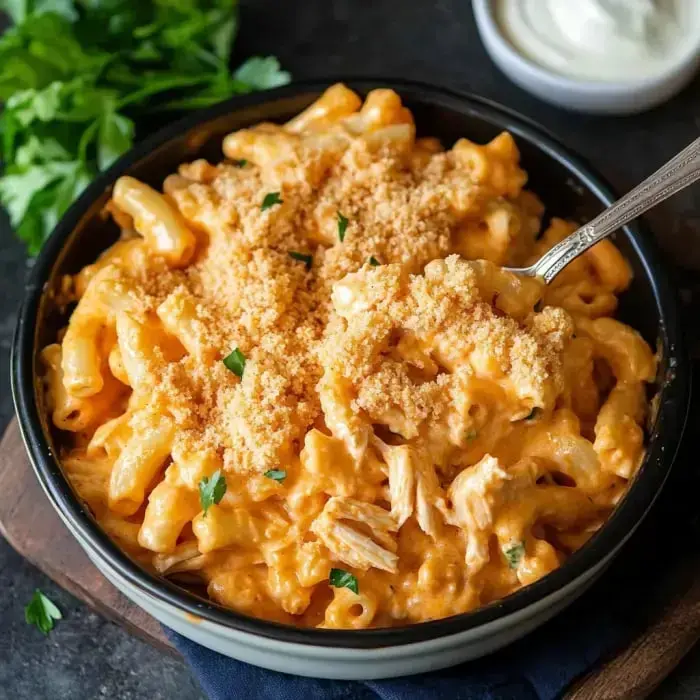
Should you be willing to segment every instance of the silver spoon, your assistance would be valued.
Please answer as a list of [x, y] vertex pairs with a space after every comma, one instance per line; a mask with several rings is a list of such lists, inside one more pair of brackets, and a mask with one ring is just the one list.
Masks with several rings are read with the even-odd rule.
[[536, 262], [528, 267], [522, 268], [504, 267], [509, 271], [520, 275], [539, 278], [548, 285], [564, 267], [598, 242], [643, 213], [696, 181], [700, 178], [700, 138], [698, 138], [654, 173], [592, 220], [555, 245]]

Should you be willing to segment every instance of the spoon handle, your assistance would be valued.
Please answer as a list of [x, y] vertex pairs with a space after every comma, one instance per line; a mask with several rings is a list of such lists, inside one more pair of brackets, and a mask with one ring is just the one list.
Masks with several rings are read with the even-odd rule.
[[543, 279], [547, 284], [573, 259], [619, 228], [685, 187], [700, 179], [700, 138], [698, 138], [645, 180], [587, 224], [576, 231], [550, 249], [531, 269], [533, 274]]

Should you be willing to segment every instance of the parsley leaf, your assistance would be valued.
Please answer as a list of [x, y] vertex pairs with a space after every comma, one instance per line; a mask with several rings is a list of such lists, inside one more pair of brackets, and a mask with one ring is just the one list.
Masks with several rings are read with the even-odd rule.
[[57, 161], [52, 163], [42, 164], [32, 164], [26, 167], [9, 166], [5, 176], [0, 179], [0, 199], [6, 206], [11, 222], [16, 229], [18, 237], [26, 242], [29, 253], [33, 255], [38, 253], [45, 238], [46, 231], [51, 231], [73, 201], [90, 181], [90, 174], [79, 161]]
[[55, 620], [61, 620], [63, 616], [61, 612], [55, 604], [44, 594], [38, 589], [36, 589], [30, 601], [25, 608], [25, 621], [29, 624], [34, 624], [45, 636], [53, 629]]
[[235, 80], [239, 81], [254, 90], [261, 90], [268, 89], [284, 85], [290, 82], [291, 77], [288, 72], [280, 70], [279, 60], [272, 56], [267, 57], [251, 57], [235, 71], [233, 76]]
[[100, 117], [97, 141], [97, 163], [100, 170], [104, 170], [108, 168], [124, 153], [130, 148], [133, 142], [134, 130], [134, 122], [130, 119], [113, 111], [104, 111]]
[[378, 266], [381, 264], [380, 263], [374, 256], [370, 256], [369, 261], [368, 261], [371, 266]]
[[519, 542], [502, 551], [508, 563], [510, 569], [516, 569], [525, 553], [525, 546], [524, 542]]
[[266, 194], [262, 202], [261, 207], [261, 211], [265, 211], [275, 205], [283, 203], [283, 201], [280, 197], [280, 192], [271, 192]]
[[28, 212], [34, 197], [56, 181], [67, 175], [74, 164], [57, 161], [52, 163], [42, 164], [34, 164], [28, 167], [20, 169], [9, 166], [5, 175], [0, 181], [0, 198], [6, 208], [13, 226], [19, 226]]
[[337, 211], [338, 236], [341, 243], [344, 241], [346, 231], [349, 221], [340, 211]]
[[308, 271], [311, 269], [313, 259], [311, 255], [298, 252], [294, 251], [290, 251], [289, 256], [298, 261], [304, 262], [305, 265]]
[[269, 470], [264, 473], [265, 477], [275, 480], [278, 482], [282, 482], [286, 478], [287, 474], [285, 470]]
[[346, 587], [356, 594], [359, 592], [359, 588], [357, 578], [352, 574], [342, 569], [336, 568], [331, 568], [329, 576], [329, 582], [331, 586], [338, 588]]
[[235, 159], [231, 161], [234, 166], [240, 168], [242, 168], [246, 166], [248, 162], [246, 159]]
[[3, 10], [8, 13], [15, 23], [21, 22], [31, 10], [37, 14], [44, 12], [53, 12], [64, 15], [69, 19], [75, 18], [75, 13], [72, 0], [37, 0], [35, 3], [30, 0], [6, 0], [2, 4]]
[[204, 477], [199, 481], [199, 488], [200, 502], [205, 518], [209, 508], [213, 505], [220, 503], [227, 489], [227, 485], [225, 479], [220, 470], [217, 470], [210, 478]]
[[237, 346], [231, 353], [222, 360], [225, 367], [242, 379], [245, 368], [246, 360], [244, 355]]
[[238, 23], [237, 3], [224, 0], [164, 0], [150, 3], [137, 0], [7, 0], [3, 5], [16, 24], [0, 36], [0, 103], [4, 103], [0, 120], [0, 158], [6, 169], [0, 180], [0, 204], [7, 209], [14, 230], [27, 244], [30, 254], [36, 254], [60, 217], [95, 176], [131, 148], [140, 131], [162, 123], [161, 113], [205, 107], [234, 95], [288, 83], [290, 77], [274, 57], [253, 57], [232, 74], [228, 64]]

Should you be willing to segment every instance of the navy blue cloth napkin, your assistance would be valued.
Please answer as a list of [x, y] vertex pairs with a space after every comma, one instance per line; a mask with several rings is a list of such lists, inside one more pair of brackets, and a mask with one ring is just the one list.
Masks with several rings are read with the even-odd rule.
[[170, 630], [165, 631], [188, 663], [210, 700], [556, 700], [572, 682], [591, 668], [599, 658], [621, 641], [629, 623], [608, 590], [597, 585], [578, 602], [541, 628], [518, 642], [485, 658], [469, 662], [453, 668], [409, 677], [372, 681], [335, 681], [306, 678], [265, 670], [228, 658], [190, 641]]

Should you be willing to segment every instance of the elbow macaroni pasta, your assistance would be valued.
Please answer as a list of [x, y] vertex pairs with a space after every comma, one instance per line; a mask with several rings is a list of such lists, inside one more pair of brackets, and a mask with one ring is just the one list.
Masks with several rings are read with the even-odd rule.
[[[212, 599], [243, 613], [296, 625], [351, 629], [408, 624], [462, 613], [507, 595], [554, 570], [601, 526], [630, 483], [643, 458], [647, 384], [656, 376], [655, 356], [637, 332], [611, 317], [631, 278], [630, 267], [610, 241], [601, 242], [567, 267], [549, 288], [504, 272], [500, 265], [528, 264], [570, 232], [573, 224], [556, 218], [540, 233], [544, 206], [528, 190], [514, 139], [505, 132], [483, 146], [462, 138], [448, 151], [434, 138], [416, 138], [413, 116], [392, 90], [373, 90], [364, 101], [340, 83], [285, 125], [263, 124], [228, 135], [223, 141], [224, 163], [187, 163], [165, 181], [163, 194], [128, 176], [117, 180], [109, 207], [123, 238], [71, 280], [77, 305], [60, 340], [41, 351], [51, 421], [63, 433], [62, 462], [67, 475], [102, 527], [130, 554], [161, 575], [205, 584]], [[204, 511], [198, 489], [217, 474], [223, 475], [227, 491]], [[223, 361], [235, 348], [245, 363], [234, 372]], [[340, 569], [347, 585], [330, 585], [331, 569]]]

